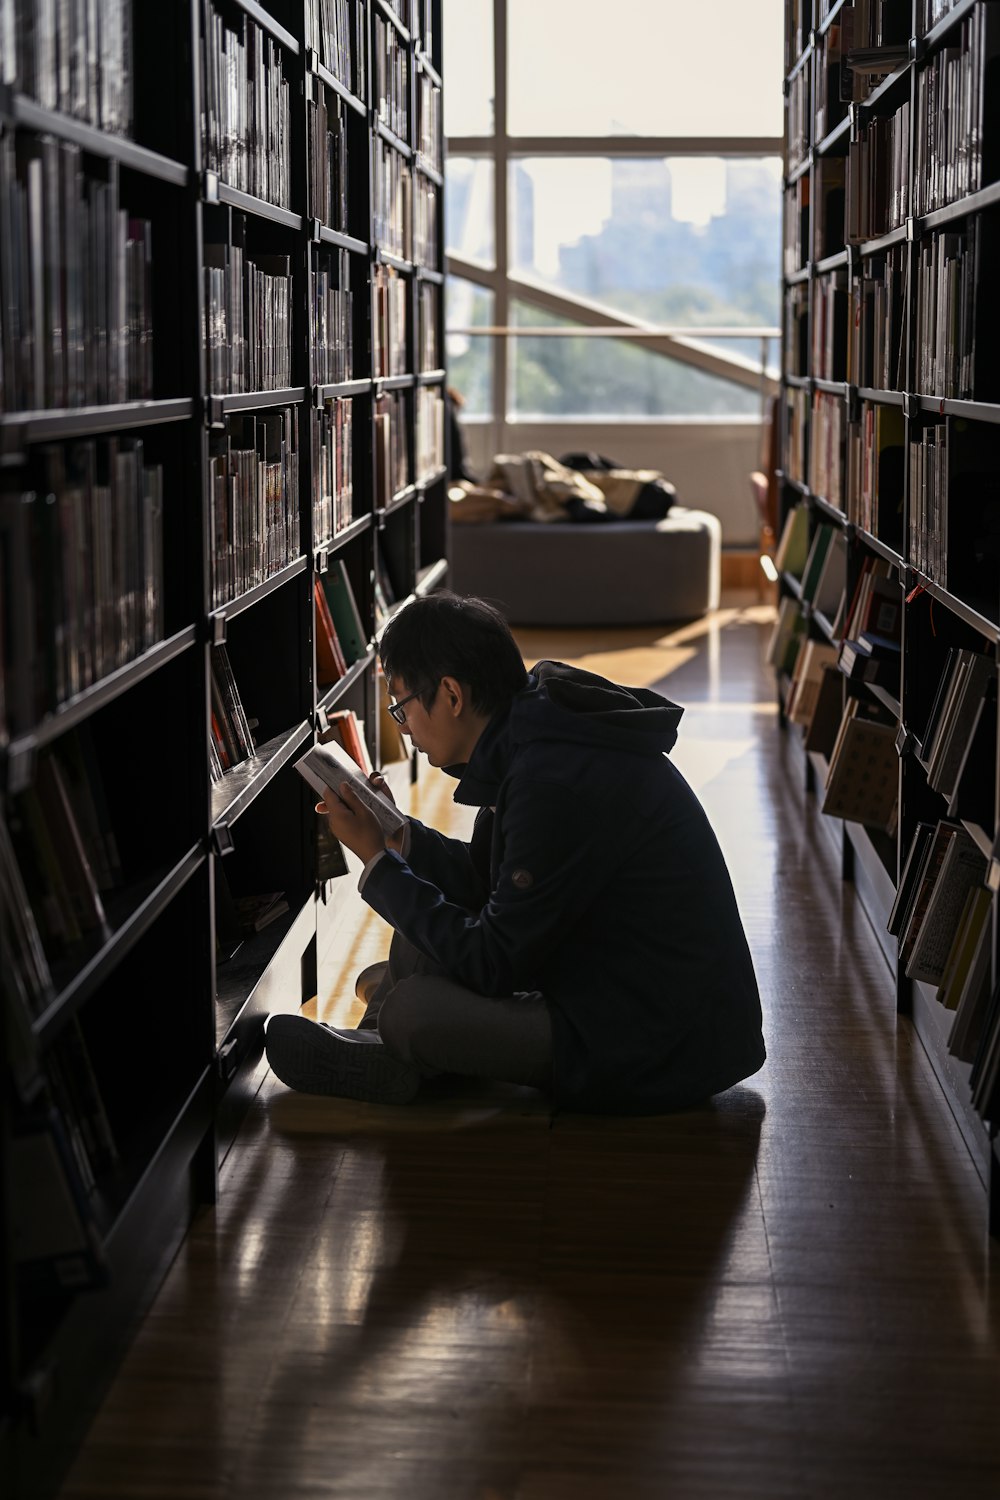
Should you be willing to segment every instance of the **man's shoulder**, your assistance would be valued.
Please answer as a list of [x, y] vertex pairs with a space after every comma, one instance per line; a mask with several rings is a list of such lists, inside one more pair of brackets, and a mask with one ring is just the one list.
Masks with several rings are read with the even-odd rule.
[[641, 754], [631, 749], [556, 737], [540, 736], [526, 738], [516, 746], [509, 765], [506, 780], [537, 784], [541, 787], [564, 787], [570, 790], [578, 790], [624, 777], [641, 780], [671, 777], [669, 758], [659, 752]]

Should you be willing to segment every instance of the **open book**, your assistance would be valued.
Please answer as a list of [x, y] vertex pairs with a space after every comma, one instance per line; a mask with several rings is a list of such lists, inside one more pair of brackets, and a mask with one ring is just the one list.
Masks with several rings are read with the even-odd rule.
[[387, 836], [393, 835], [405, 825], [405, 818], [388, 797], [374, 788], [360, 769], [339, 744], [329, 741], [313, 746], [295, 762], [295, 769], [321, 797], [336, 796], [340, 787], [347, 782], [359, 799], [374, 815]]

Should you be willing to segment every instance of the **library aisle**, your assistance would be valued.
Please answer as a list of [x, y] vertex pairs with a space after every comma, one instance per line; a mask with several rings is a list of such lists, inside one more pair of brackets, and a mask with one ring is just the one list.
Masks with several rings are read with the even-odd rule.
[[[772, 678], [762, 663], [770, 612], [747, 603], [679, 631], [521, 635], [527, 656], [556, 655], [663, 690], [687, 706], [675, 758], [703, 797], [733, 871], [763, 994], [770, 1059], [759, 1076], [705, 1108], [667, 1118], [628, 1120], [550, 1114], [528, 1090], [441, 1091], [403, 1111], [292, 1096], [269, 1079], [223, 1168], [218, 1205], [200, 1212], [63, 1489], [63, 1499], [293, 1500], [301, 1495], [429, 1500], [734, 1500], [749, 1496], [794, 1500], [952, 1500], [995, 1493], [1000, 1466], [1000, 1277], [985, 1231], [984, 1190], [907, 1021], [897, 1025], [883, 957], [849, 886], [842, 887], [794, 765], [795, 740], [776, 731]], [[372, 930], [343, 945], [360, 964], [378, 955], [381, 938]], [[449, 805], [429, 777], [418, 795]]]

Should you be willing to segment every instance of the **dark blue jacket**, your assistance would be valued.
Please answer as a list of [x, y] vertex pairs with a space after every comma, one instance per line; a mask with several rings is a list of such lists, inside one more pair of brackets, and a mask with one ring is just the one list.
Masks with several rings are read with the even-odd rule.
[[561, 1105], [596, 1111], [650, 1114], [705, 1099], [757, 1071], [765, 1059], [757, 985], [729, 874], [715, 836], [697, 798], [666, 754], [673, 746], [682, 709], [650, 690], [626, 688], [562, 663], [541, 662], [508, 710], [489, 722], [460, 776], [455, 801], [480, 807], [470, 843], [449, 839], [413, 820], [408, 859], [392, 854], [375, 864], [364, 887], [364, 900], [456, 981], [489, 997], [540, 990], [551, 1010], [554, 1034], [553, 1096]]

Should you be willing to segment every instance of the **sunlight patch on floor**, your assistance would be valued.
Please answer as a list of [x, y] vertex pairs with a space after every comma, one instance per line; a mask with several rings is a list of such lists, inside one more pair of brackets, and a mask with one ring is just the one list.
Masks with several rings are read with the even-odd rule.
[[[515, 628], [513, 632], [528, 666], [542, 659], [558, 660], [633, 686], [653, 686], [691, 662], [701, 649], [717, 652], [720, 632], [771, 623], [776, 615], [772, 605], [758, 604], [721, 608], [699, 619], [666, 629], [662, 626], [544, 628]], [[621, 657], [627, 656], [627, 665], [623, 668]]]
[[[699, 793], [722, 773], [728, 765], [740, 759], [753, 749], [756, 742], [754, 737], [743, 739], [722, 741], [715, 739], [682, 735], [670, 756], [694, 791]], [[742, 705], [738, 705], [741, 711], [745, 711]]]

